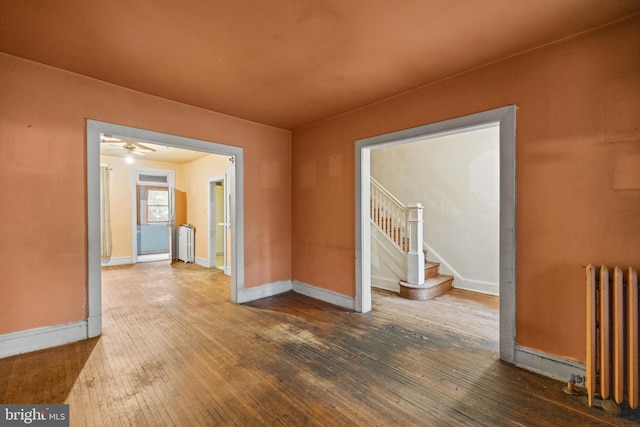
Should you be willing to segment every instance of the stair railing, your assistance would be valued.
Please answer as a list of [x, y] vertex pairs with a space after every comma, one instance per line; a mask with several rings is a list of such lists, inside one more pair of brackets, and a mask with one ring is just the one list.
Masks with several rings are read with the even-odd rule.
[[370, 192], [371, 196], [371, 219], [396, 245], [402, 252], [406, 253], [409, 248], [407, 237], [408, 211], [407, 207], [404, 205], [371, 176], [371, 188]]
[[371, 187], [370, 191], [371, 197], [371, 220], [377, 226], [390, 238], [401, 251], [407, 255], [407, 284], [420, 286], [425, 282], [424, 265], [424, 254], [422, 248], [423, 224], [423, 206], [419, 203], [412, 204], [408, 207], [402, 203], [371, 176]]

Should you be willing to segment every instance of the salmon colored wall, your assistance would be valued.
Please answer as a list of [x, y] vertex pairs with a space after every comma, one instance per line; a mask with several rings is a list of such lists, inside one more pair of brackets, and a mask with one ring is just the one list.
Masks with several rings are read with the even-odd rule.
[[83, 320], [87, 311], [86, 137], [85, 122], [87, 118], [241, 147], [245, 148], [245, 283], [247, 287], [289, 279], [291, 275], [291, 239], [290, 132], [144, 94], [4, 54], [0, 54], [0, 216], [0, 278], [2, 294], [0, 301], [0, 334]]
[[185, 174], [187, 185], [187, 206], [188, 222], [195, 227], [195, 256], [208, 260], [209, 256], [208, 245], [208, 183], [207, 179], [212, 176], [223, 175], [230, 166], [229, 158], [225, 156], [214, 155], [210, 155], [184, 165]]
[[349, 295], [354, 295], [355, 140], [466, 115], [512, 104], [517, 104], [517, 246], [516, 327], [518, 345], [585, 362], [585, 275], [583, 267], [589, 262], [640, 266], [640, 173], [615, 169], [629, 164], [637, 170], [640, 163], [640, 17], [635, 17], [609, 27], [528, 52], [409, 92], [345, 115], [294, 131], [293, 138], [293, 279]]
[[122, 157], [106, 156], [100, 156], [101, 163], [108, 163], [111, 169], [110, 174], [111, 221], [112, 231], [112, 258], [121, 257], [131, 257], [131, 233], [132, 229], [131, 224], [131, 188], [132, 172], [134, 167], [153, 168], [171, 170], [175, 171], [175, 185], [176, 189], [183, 190], [185, 187], [182, 169], [183, 165], [161, 162], [143, 160], [136, 157], [134, 165], [128, 165]]

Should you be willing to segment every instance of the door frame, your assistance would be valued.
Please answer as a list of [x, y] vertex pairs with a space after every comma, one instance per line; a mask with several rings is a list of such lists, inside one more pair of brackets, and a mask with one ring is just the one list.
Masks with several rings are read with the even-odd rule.
[[515, 322], [516, 308], [516, 207], [516, 105], [504, 107], [368, 138], [356, 141], [355, 148], [355, 192], [356, 196], [355, 225], [356, 232], [355, 251], [355, 307], [357, 312], [367, 312], [371, 310], [371, 271], [370, 186], [370, 151], [375, 149], [458, 133], [462, 131], [485, 126], [499, 124], [500, 144], [500, 292], [500, 358], [511, 363], [515, 362], [516, 339], [516, 326]]
[[224, 255], [223, 259], [224, 263], [223, 270], [226, 275], [232, 275], [232, 260], [230, 263], [230, 257], [233, 261], [233, 255], [229, 249], [230, 243], [230, 236], [233, 232], [233, 223], [232, 219], [234, 216], [234, 205], [232, 202], [232, 194], [235, 192], [233, 176], [236, 172], [236, 159], [232, 156], [230, 159], [230, 164], [225, 172], [224, 201]]
[[231, 266], [231, 300], [237, 303], [238, 289], [244, 288], [244, 154], [244, 148], [207, 141], [184, 137], [89, 119], [86, 119], [87, 160], [86, 179], [87, 215], [86, 219], [87, 235], [88, 304], [87, 337], [95, 337], [102, 333], [101, 263], [100, 250], [101, 243], [100, 226], [100, 174], [99, 170], [100, 158], [100, 134], [105, 133], [139, 141], [159, 144], [167, 146], [234, 157], [236, 166], [232, 177], [234, 190], [231, 199], [233, 206], [231, 242], [232, 261]]
[[[225, 175], [216, 175], [207, 178], [208, 194], [208, 235], [207, 233], [208, 241], [208, 258], [209, 268], [217, 268], [216, 261], [216, 246], [217, 234], [218, 232], [216, 227], [218, 226], [216, 219], [216, 203], [215, 194], [211, 195], [212, 187], [215, 193], [215, 185], [218, 181], [223, 183], [223, 187], [226, 186]], [[222, 251], [226, 251], [226, 247]]]
[[[138, 254], [137, 233], [137, 217], [139, 208], [137, 195], [138, 175], [141, 173], [152, 175], [167, 177], [167, 184], [149, 183], [139, 185], [163, 187], [167, 187], [169, 194], [169, 221], [168, 228], [172, 233], [174, 225], [175, 209], [172, 196], [175, 185], [175, 171], [168, 169], [153, 168], [133, 166], [130, 169], [132, 173], [131, 178], [131, 252], [131, 264], [137, 263]], [[173, 239], [170, 239], [169, 245], [173, 245]], [[171, 248], [169, 248], [169, 252], [172, 253]], [[169, 262], [173, 261], [170, 258]]]

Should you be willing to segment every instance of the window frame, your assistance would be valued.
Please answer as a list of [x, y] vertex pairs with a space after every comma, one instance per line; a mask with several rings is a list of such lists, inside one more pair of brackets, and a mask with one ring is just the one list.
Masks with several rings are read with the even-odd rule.
[[[159, 186], [151, 186], [145, 185], [145, 214], [146, 218], [145, 219], [147, 224], [160, 224], [164, 225], [169, 223], [170, 219], [169, 204], [169, 187]], [[167, 201], [166, 205], [154, 204], [150, 203], [150, 191], [164, 191], [167, 197]], [[166, 220], [155, 220], [151, 219], [150, 208], [159, 206], [167, 208]]]

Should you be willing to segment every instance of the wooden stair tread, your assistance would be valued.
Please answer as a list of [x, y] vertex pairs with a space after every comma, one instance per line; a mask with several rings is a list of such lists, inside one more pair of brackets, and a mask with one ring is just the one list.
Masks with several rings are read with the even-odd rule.
[[425, 280], [425, 285], [430, 288], [435, 287], [437, 287], [441, 285], [449, 285], [447, 289], [446, 290], [450, 289], [452, 286], [452, 284], [454, 277], [450, 275], [446, 275], [438, 274], [437, 276]]
[[406, 298], [416, 300], [430, 300], [442, 294], [452, 288], [453, 276], [447, 275], [439, 275], [425, 280], [424, 285], [414, 285], [400, 281], [400, 296]]
[[407, 287], [416, 288], [416, 289], [429, 288], [440, 285], [445, 282], [454, 280], [452, 275], [445, 275], [439, 274], [431, 278], [425, 280], [424, 284], [420, 285], [416, 285], [405, 282], [401, 282], [401, 284]]

